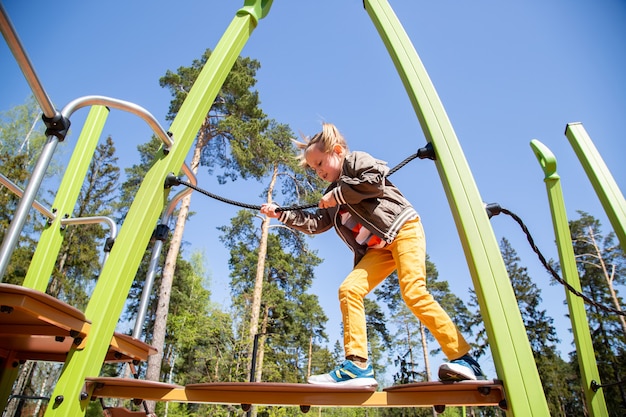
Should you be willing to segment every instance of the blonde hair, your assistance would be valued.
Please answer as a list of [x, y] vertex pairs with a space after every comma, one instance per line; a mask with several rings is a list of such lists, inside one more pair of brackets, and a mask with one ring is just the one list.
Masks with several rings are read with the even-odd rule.
[[309, 138], [309, 137], [301, 135], [303, 142], [293, 141], [296, 147], [302, 151], [297, 158], [301, 167], [308, 167], [305, 157], [306, 157], [306, 153], [311, 147], [316, 146], [322, 151], [326, 153], [331, 153], [335, 147], [337, 145], [341, 146], [346, 154], [348, 150], [348, 146], [345, 139], [334, 124], [328, 123], [322, 123], [322, 131]]

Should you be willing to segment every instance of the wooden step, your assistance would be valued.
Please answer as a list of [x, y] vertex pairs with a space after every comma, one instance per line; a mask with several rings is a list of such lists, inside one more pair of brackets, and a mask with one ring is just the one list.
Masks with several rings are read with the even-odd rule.
[[101, 378], [87, 378], [86, 382], [93, 390], [93, 397], [114, 398], [203, 403], [253, 405], [286, 405], [299, 406], [304, 410], [312, 406], [383, 407], [435, 407], [441, 409], [446, 406], [495, 406], [506, 407], [503, 385], [500, 381], [424, 382], [386, 388], [381, 391], [376, 391], [372, 388], [366, 388], [301, 384], [260, 382], [250, 383], [210, 383], [182, 386], [132, 379], [99, 377]]
[[[28, 288], [10, 284], [0, 283], [0, 357], [10, 357], [17, 361], [34, 360], [65, 362], [67, 354], [73, 345], [79, 349], [84, 348], [91, 324], [81, 311], [47, 294]], [[133, 337], [115, 332], [112, 338], [105, 362], [137, 362], [147, 360], [149, 355], [156, 353], [156, 349]]]
[[55, 336], [75, 339], [78, 346], [89, 332], [90, 323], [81, 311], [49, 295], [33, 289], [5, 283], [0, 283], [0, 334], [4, 337], [12, 335], [28, 334], [42, 336]]

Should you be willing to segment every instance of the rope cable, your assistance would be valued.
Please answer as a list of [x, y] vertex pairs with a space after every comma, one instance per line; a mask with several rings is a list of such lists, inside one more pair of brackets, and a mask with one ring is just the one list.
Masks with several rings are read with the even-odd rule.
[[[243, 208], [259, 211], [262, 207], [259, 205], [254, 205], [241, 202], [222, 197], [201, 188], [189, 182], [183, 180], [171, 174], [166, 178], [165, 185], [166, 187], [170, 187], [174, 185], [183, 185], [207, 196], [222, 202]], [[409, 162], [418, 157], [422, 159], [426, 158], [430, 159], [434, 159], [434, 154], [432, 146], [429, 142], [424, 148], [420, 148], [417, 152], [407, 158], [390, 170], [387, 176], [390, 176], [409, 163]], [[275, 212], [278, 212], [316, 208], [318, 204], [314, 203], [313, 204], [301, 205], [296, 205], [285, 207], [278, 207]]]
[[525, 234], [532, 249], [537, 255], [541, 263], [554, 279], [562, 285], [569, 291], [580, 298], [582, 298], [585, 302], [598, 308], [599, 309], [609, 313], [614, 313], [622, 316], [626, 316], [626, 312], [602, 305], [588, 297], [576, 289], [559, 276], [558, 274], [547, 261], [536, 245], [528, 229], [520, 217], [508, 210], [501, 207], [500, 212], [508, 215], [514, 219], [520, 226]]
[[[560, 277], [558, 274], [550, 265], [536, 245], [530, 232], [521, 218], [512, 212], [495, 204], [488, 204], [486, 208], [489, 217], [502, 213], [506, 214], [513, 218], [518, 224], [526, 236], [531, 247], [538, 257], [541, 263], [552, 277], [569, 291], [589, 304], [594, 306], [603, 311], [610, 313], [614, 313], [622, 316], [626, 316], [626, 312], [613, 308], [605, 306], [591, 299], [576, 289]], [[222, 202], [240, 207], [258, 211], [261, 209], [261, 205], [256, 205], [248, 204], [225, 198], [203, 189], [170, 174], [166, 179], [165, 186], [168, 187], [179, 184], [186, 186], [207, 196]], [[416, 153], [408, 157], [389, 171], [388, 176], [392, 175], [411, 161], [416, 158], [422, 158], [435, 159], [432, 146], [429, 142], [424, 148], [420, 148]], [[287, 206], [289, 207], [278, 207], [275, 212], [316, 208], [318, 204], [314, 204]]]

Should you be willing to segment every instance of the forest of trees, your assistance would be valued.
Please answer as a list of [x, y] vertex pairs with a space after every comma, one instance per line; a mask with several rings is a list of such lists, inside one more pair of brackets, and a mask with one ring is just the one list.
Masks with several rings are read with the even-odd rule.
[[[340, 341], [329, 340], [325, 327], [328, 319], [316, 295], [310, 292], [316, 268], [323, 261], [312, 247], [310, 239], [250, 210], [233, 211], [234, 216], [216, 232], [229, 253], [231, 305], [227, 311], [212, 302], [204, 253], [182, 245], [186, 221], [192, 213], [191, 195], [180, 203], [168, 235], [143, 329], [146, 340], [160, 351], [139, 369], [141, 378], [182, 384], [222, 381], [306, 382], [307, 376], [328, 371], [344, 358]], [[253, 179], [264, 184], [263, 200], [284, 205], [316, 202], [323, 188], [316, 176], [298, 166], [291, 128], [266, 116], [260, 106], [259, 93], [254, 89], [259, 62], [240, 56], [199, 131], [192, 155], [191, 170], [206, 169], [224, 184], [237, 179]], [[536, 277], [531, 277], [508, 240], [502, 237], [500, 246], [527, 332], [552, 416], [586, 416], [576, 353], [563, 358], [553, 320], [546, 312]], [[430, 359], [439, 349], [426, 328], [406, 308], [397, 291], [397, 278], [393, 274], [365, 301], [371, 357], [376, 373], [389, 375], [395, 384], [428, 380], [433, 373]], [[137, 164], [122, 170], [117, 163], [115, 138], [107, 137], [99, 144], [72, 216], [110, 216], [122, 227], [124, 217], [161, 141], [153, 136], [137, 147]], [[581, 211], [570, 227], [583, 293], [596, 303], [621, 311], [623, 300], [618, 291], [626, 284], [625, 256], [613, 233], [604, 232], [598, 219]], [[97, 224], [68, 229], [47, 292], [84, 311], [101, 267], [107, 231]], [[23, 188], [45, 136], [32, 126], [39, 116], [35, 102], [31, 100], [0, 115], [0, 173]], [[605, 384], [626, 379], [626, 323], [623, 316], [608, 314], [595, 305], [585, 305], [601, 378]], [[470, 337], [478, 357], [488, 355], [489, 345], [475, 297], [464, 301], [452, 293], [447, 282], [439, 280], [436, 264], [427, 260], [428, 287], [463, 332]], [[22, 367], [13, 393], [36, 397], [48, 397], [60, 370], [60, 364], [27, 362]], [[19, 285], [23, 280], [45, 220], [33, 211], [3, 281]], [[168, 71], [159, 82], [173, 94], [167, 119], [172, 120], [211, 51], [207, 50], [197, 61], [174, 72]], [[241, 407], [204, 404], [152, 403], [158, 416], [243, 416]], [[335, 409], [326, 407], [320, 416], [434, 416], [431, 409]], [[135, 278], [121, 323], [132, 321], [137, 312], [151, 252], [149, 247]], [[626, 386], [617, 384], [603, 388], [610, 415], [626, 414]], [[0, 240], [5, 235], [18, 199], [6, 189], [0, 187]], [[3, 416], [38, 415], [48, 406], [45, 400], [21, 402], [13, 399]], [[275, 416], [300, 415], [298, 408], [253, 407], [251, 415]], [[499, 416], [505, 414], [496, 407], [475, 407], [465, 411], [471, 416]], [[121, 366], [105, 365], [102, 374], [119, 376], [128, 371]], [[86, 415], [102, 415], [101, 405], [93, 402]], [[444, 416], [461, 416], [462, 408], [448, 408]], [[49, 171], [51, 179], [59, 173], [60, 160]], [[44, 189], [37, 199], [45, 203], [49, 196]], [[256, 354], [254, 374], [252, 355]]]

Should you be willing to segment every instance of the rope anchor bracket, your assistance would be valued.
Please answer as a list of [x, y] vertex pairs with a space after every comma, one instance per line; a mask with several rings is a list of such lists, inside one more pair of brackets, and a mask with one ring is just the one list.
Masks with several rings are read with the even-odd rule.
[[417, 153], [417, 157], [421, 159], [427, 159], [436, 160], [436, 155], [433, 146], [431, 142], [429, 142], [423, 147], [418, 149]]
[[173, 186], [179, 185], [181, 184], [181, 180], [172, 173], [169, 173], [166, 177], [164, 184], [164, 188], [168, 189], [172, 187]]

